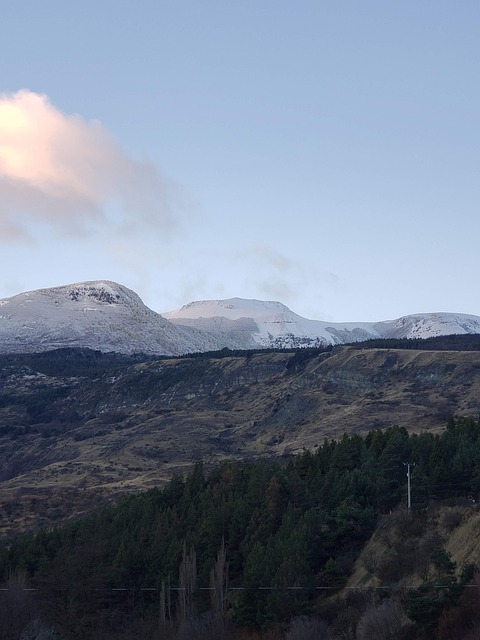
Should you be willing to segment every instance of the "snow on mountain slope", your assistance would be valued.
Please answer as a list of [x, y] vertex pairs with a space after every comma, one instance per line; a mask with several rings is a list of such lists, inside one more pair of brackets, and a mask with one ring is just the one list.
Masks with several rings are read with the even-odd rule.
[[161, 314], [166, 318], [178, 325], [201, 328], [210, 331], [220, 330], [238, 340], [242, 339], [246, 342], [249, 335], [250, 344], [255, 346], [285, 348], [355, 342], [375, 338], [422, 338], [441, 335], [469, 333], [480, 333], [480, 317], [462, 314], [440, 313], [410, 315], [392, 321], [368, 322], [331, 323], [303, 318], [293, 312], [281, 303], [233, 298], [226, 300], [216, 300], [192, 302], [175, 311]]
[[108, 281], [91, 281], [23, 293], [0, 301], [0, 353], [38, 352], [63, 347], [80, 347], [131, 354], [174, 355], [215, 350], [227, 347], [233, 349], [270, 348], [294, 348], [340, 344], [382, 337], [417, 338], [451, 334], [480, 333], [480, 318], [476, 316], [446, 313], [419, 314], [375, 323], [331, 323], [303, 318], [280, 303], [236, 298], [195, 302], [186, 305], [180, 309], [161, 315], [146, 307], [136, 293], [121, 285]]
[[380, 336], [373, 323], [339, 323], [335, 324], [304, 318], [296, 314], [279, 302], [273, 302], [233, 298], [226, 300], [214, 300], [188, 303], [179, 310], [161, 314], [176, 324], [197, 327], [212, 331], [217, 328], [238, 338], [248, 330], [252, 345], [256, 346], [282, 348], [293, 348], [305, 346], [319, 346], [327, 344], [341, 344], [345, 342], [358, 341]]
[[92, 281], [23, 293], [0, 301], [0, 353], [36, 352], [63, 347], [85, 347], [106, 352], [137, 353], [172, 355], [223, 348], [226, 339], [194, 329], [176, 326], [145, 306], [136, 293], [121, 285], [108, 281]]
[[480, 333], [480, 317], [472, 315], [463, 314], [441, 313], [424, 313], [406, 316], [392, 321], [385, 321], [381, 322], [376, 325], [378, 331], [385, 337], [414, 338], [424, 338], [444, 335], [459, 334], [476, 334]]

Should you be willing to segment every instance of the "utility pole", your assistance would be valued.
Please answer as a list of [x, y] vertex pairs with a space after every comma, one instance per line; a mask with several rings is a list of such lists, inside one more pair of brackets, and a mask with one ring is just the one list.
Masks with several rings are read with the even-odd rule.
[[416, 465], [414, 464], [416, 463], [403, 462], [403, 465], [407, 467], [407, 508], [409, 512], [411, 509], [411, 472], [410, 468]]

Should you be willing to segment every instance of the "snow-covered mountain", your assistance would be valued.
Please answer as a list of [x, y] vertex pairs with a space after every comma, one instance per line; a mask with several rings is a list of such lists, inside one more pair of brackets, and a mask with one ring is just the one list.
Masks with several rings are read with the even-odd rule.
[[38, 352], [63, 347], [83, 347], [100, 350], [104, 352], [114, 351], [128, 354], [137, 353], [175, 355], [223, 348], [226, 342], [217, 335], [175, 325], [144, 305], [139, 296], [126, 287], [110, 281], [91, 281], [23, 293], [0, 301], [0, 353]]
[[480, 317], [471, 315], [446, 313], [421, 314], [406, 316], [392, 321], [335, 323], [306, 319], [296, 314], [279, 302], [268, 302], [234, 298], [226, 300], [216, 300], [192, 302], [175, 311], [161, 314], [176, 324], [213, 332], [221, 331], [237, 341], [243, 341], [246, 349], [253, 346], [284, 348], [342, 344], [376, 338], [424, 338], [441, 335], [475, 333], [480, 333]]
[[137, 294], [122, 285], [108, 281], [91, 281], [23, 293], [0, 301], [0, 353], [38, 352], [63, 347], [85, 347], [105, 352], [112, 351], [128, 354], [141, 353], [156, 355], [178, 355], [222, 349], [281, 348], [293, 348], [341, 344], [375, 338], [417, 338], [453, 334], [480, 333], [480, 317], [461, 314], [441, 313], [410, 315], [395, 320], [372, 323], [331, 323], [303, 318], [280, 303], [236, 298], [195, 302], [161, 315], [145, 306]]

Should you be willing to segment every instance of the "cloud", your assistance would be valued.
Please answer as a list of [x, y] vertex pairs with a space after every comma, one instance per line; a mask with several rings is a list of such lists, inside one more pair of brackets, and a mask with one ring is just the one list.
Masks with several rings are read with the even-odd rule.
[[115, 225], [132, 231], [139, 224], [148, 224], [166, 233], [175, 225], [169, 206], [172, 187], [151, 163], [135, 161], [121, 148], [110, 133], [98, 121], [87, 121], [77, 115], [66, 115], [54, 107], [46, 96], [25, 90], [12, 94], [0, 94], [0, 239], [10, 239], [28, 235], [28, 230], [31, 224], [49, 225], [66, 232], [87, 233], [112, 224], [111, 211], [115, 211]]
[[328, 299], [342, 294], [344, 286], [340, 276], [332, 272], [321, 269], [315, 260], [300, 260], [291, 258], [299, 252], [292, 248], [290, 255], [270, 245], [263, 243], [237, 253], [236, 258], [241, 266], [247, 288], [260, 298], [280, 301], [304, 317], [322, 320], [334, 320], [326, 306]]
[[259, 261], [281, 273], [291, 272], [299, 268], [298, 263], [292, 260], [288, 257], [270, 246], [257, 244], [249, 252], [251, 257]]
[[261, 297], [274, 300], [279, 300], [287, 304], [291, 303], [295, 299], [297, 284], [302, 278], [302, 269], [299, 264], [273, 247], [263, 244], [258, 244], [237, 254], [237, 261], [242, 262], [247, 284], [252, 290], [256, 290]]

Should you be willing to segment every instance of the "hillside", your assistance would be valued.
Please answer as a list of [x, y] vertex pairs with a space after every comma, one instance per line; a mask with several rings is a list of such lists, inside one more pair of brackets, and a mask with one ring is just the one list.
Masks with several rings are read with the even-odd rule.
[[[478, 602], [479, 490], [480, 422], [470, 418], [450, 420], [441, 434], [410, 434], [402, 427], [371, 431], [364, 437], [346, 434], [338, 441], [327, 441], [311, 452], [306, 451], [286, 461], [266, 459], [240, 463], [226, 462], [206, 469], [200, 462], [184, 477], [175, 476], [162, 490], [156, 489], [125, 497], [106, 508], [98, 508], [65, 526], [19, 536], [7, 546], [0, 544], [0, 588], [19, 630], [15, 634], [5, 635], [7, 617], [0, 617], [0, 632], [7, 638], [17, 638], [35, 616], [60, 633], [60, 638], [191, 640], [403, 640], [472, 640], [480, 627]], [[414, 462], [411, 511], [406, 510], [405, 459]]]
[[387, 428], [397, 423], [412, 432], [443, 430], [449, 415], [480, 415], [480, 352], [471, 351], [434, 351], [337, 347], [326, 351], [224, 353], [194, 357], [144, 360], [77, 350], [62, 350], [47, 354], [4, 356], [0, 362], [2, 392], [0, 396], [1, 530], [5, 532], [59, 520], [88, 508], [94, 498], [101, 501], [120, 493], [164, 484], [174, 472], [188, 469], [197, 459], [210, 463], [227, 459], [250, 459], [261, 456], [290, 456], [295, 452], [321, 444], [325, 438], [340, 438], [344, 432], [363, 434], [374, 428]]

